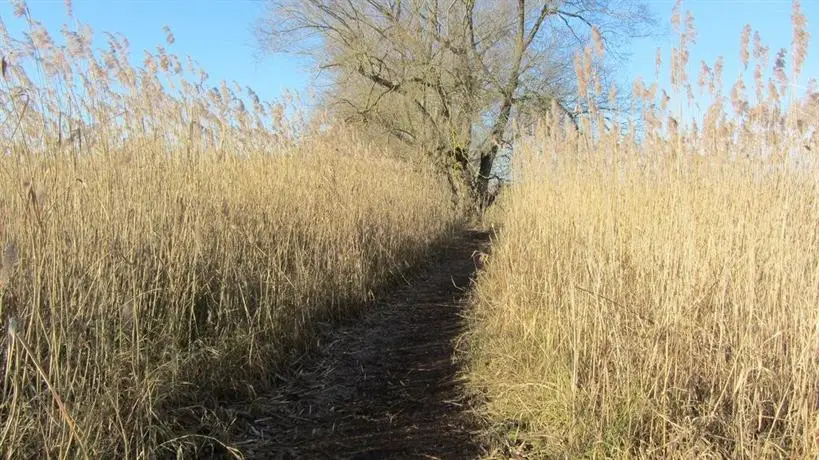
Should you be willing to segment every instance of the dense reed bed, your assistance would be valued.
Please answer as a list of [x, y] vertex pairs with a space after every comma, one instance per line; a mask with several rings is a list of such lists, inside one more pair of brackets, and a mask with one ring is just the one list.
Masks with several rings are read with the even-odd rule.
[[[672, 78], [683, 99], [668, 99], [658, 87], [635, 83], [634, 91], [645, 109], [634, 118], [597, 112], [577, 128], [561, 118], [547, 120], [517, 143], [514, 179], [491, 218], [497, 230], [496, 240], [478, 284], [470, 331], [467, 380], [481, 401], [493, 458], [816, 458], [819, 449], [819, 169], [816, 161], [819, 94], [793, 91], [804, 55], [805, 25], [796, 1], [794, 5], [794, 55], [785, 68], [785, 50], [767, 71], [768, 52], [757, 38], [753, 51], [748, 51], [751, 29], [743, 33], [743, 62], [756, 68], [756, 97], [746, 97], [743, 81], [736, 82], [730, 100], [721, 94], [720, 67], [704, 65], [699, 85], [687, 83], [685, 71], [686, 47], [694, 33], [692, 20], [678, 22], [682, 44], [672, 58]], [[677, 121], [687, 94], [710, 93], [711, 107], [696, 123]], [[585, 65], [593, 50], [577, 59], [581, 86], [594, 87], [593, 65]]]
[[[277, 367], [286, 365], [312, 344], [317, 324], [335, 321], [365, 308], [385, 284], [419, 260], [434, 243], [448, 235], [456, 221], [446, 185], [422, 166], [397, 161], [342, 126], [330, 126], [325, 119], [309, 123], [281, 104], [266, 104], [250, 90], [223, 83], [209, 90], [205, 72], [160, 48], [137, 65], [131, 62], [126, 38], [108, 34], [103, 48], [95, 48], [90, 29], [77, 22], [54, 39], [20, 1], [16, 12], [28, 31], [17, 38], [1, 27], [2, 61], [0, 147], [0, 243], [3, 249], [0, 292], [0, 373], [0, 452], [8, 458], [123, 458], [188, 455], [202, 443], [217, 445], [220, 419], [211, 412], [222, 401], [271, 387]], [[173, 43], [172, 33], [166, 30], [168, 47]]]

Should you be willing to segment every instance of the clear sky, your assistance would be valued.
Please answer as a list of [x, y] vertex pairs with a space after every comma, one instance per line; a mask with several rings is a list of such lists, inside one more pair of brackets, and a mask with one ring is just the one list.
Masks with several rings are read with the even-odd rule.
[[[154, 50], [159, 44], [181, 57], [191, 56], [207, 71], [214, 83], [220, 80], [235, 81], [242, 85], [251, 87], [264, 99], [276, 98], [284, 89], [303, 90], [310, 85], [309, 74], [304, 72], [304, 64], [289, 56], [266, 56], [260, 52], [254, 33], [254, 25], [264, 11], [264, 2], [259, 0], [73, 0], [74, 18], [92, 27], [96, 44], [101, 47], [105, 44], [103, 32], [120, 32], [129, 39], [135, 63], [141, 61], [142, 49]], [[43, 22], [57, 39], [61, 25], [67, 21], [63, 0], [28, 0], [27, 4], [34, 18]], [[0, 0], [0, 15], [11, 31], [19, 30], [20, 20], [14, 17], [8, 0]], [[166, 25], [170, 27], [176, 40], [172, 46], [166, 46], [162, 28]]]
[[[783, 48], [788, 50], [787, 66], [790, 70], [792, 28], [791, 23], [792, 0], [688, 0], [683, 3], [683, 10], [690, 10], [693, 14], [698, 35], [696, 44], [692, 45], [690, 52], [689, 77], [696, 80], [702, 59], [711, 67], [720, 54], [725, 57], [724, 81], [727, 86], [732, 85], [739, 72], [740, 38], [743, 27], [747, 24], [759, 32], [763, 42], [770, 50], [771, 63], [778, 49]], [[665, 67], [670, 59], [670, 51], [676, 42], [670, 23], [671, 12], [674, 2], [670, 0], [647, 0], [648, 4], [658, 17], [659, 24], [658, 37], [637, 40], [631, 45], [632, 56], [622, 72], [622, 78], [631, 82], [634, 77], [641, 76], [649, 83], [655, 80], [655, 57], [657, 48], [661, 47]], [[802, 10], [808, 21], [808, 29], [811, 34], [807, 60], [800, 81], [803, 90], [809, 78], [819, 78], [819, 0], [802, 0]], [[746, 79], [747, 90], [752, 91], [752, 83]], [[667, 74], [661, 77], [667, 79], [663, 83], [668, 84]]]
[[[261, 55], [254, 37], [253, 26], [263, 13], [264, 0], [73, 0], [75, 17], [93, 28], [99, 45], [103, 45], [101, 31], [121, 32], [130, 40], [132, 49], [138, 57], [143, 49], [165, 44], [162, 26], [170, 25], [177, 41], [169, 49], [181, 56], [189, 55], [198, 61], [215, 80], [224, 79], [252, 87], [264, 98], [275, 98], [285, 89], [304, 91], [311, 86], [311, 78], [304, 64], [291, 57]], [[759, 30], [772, 55], [781, 47], [790, 48], [791, 33], [790, 16], [791, 0], [688, 0], [683, 7], [693, 12], [699, 36], [697, 43], [691, 51], [691, 74], [696, 76], [701, 58], [711, 65], [719, 54], [726, 57], [725, 80], [732, 80], [738, 70], [739, 39], [742, 28], [747, 22]], [[646, 0], [658, 16], [660, 37], [634, 41], [630, 61], [620, 69], [620, 79], [626, 82], [641, 74], [647, 82], [653, 81], [655, 53], [658, 45], [665, 50], [663, 54], [666, 63], [673, 40], [669, 21], [673, 0]], [[804, 74], [819, 78], [819, 0], [803, 0], [803, 10], [813, 31], [810, 50]], [[55, 35], [66, 18], [63, 0], [28, 0], [28, 5], [34, 17], [44, 22]], [[7, 0], [0, 0], [0, 15], [12, 31], [17, 21]]]

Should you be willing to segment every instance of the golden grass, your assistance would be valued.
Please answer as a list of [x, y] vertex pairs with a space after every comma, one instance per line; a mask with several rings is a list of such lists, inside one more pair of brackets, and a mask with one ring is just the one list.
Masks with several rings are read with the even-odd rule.
[[471, 317], [467, 377], [470, 389], [484, 402], [480, 409], [489, 426], [490, 457], [543, 458], [816, 458], [819, 452], [819, 165], [815, 159], [818, 100], [792, 101], [783, 112], [776, 93], [750, 104], [737, 93], [734, 114], [715, 104], [700, 129], [679, 125], [660, 109], [642, 112], [643, 134], [624, 124], [623, 131], [595, 116], [578, 130], [551, 119], [517, 144], [515, 178], [493, 218], [499, 232], [486, 268], [480, 276]]
[[[17, 12], [29, 22], [30, 36], [17, 40], [0, 29], [4, 50], [0, 102], [3, 114], [0, 176], [0, 244], [4, 251], [0, 280], [0, 373], [0, 452], [10, 458], [127, 458], [186, 453], [201, 440], [218, 443], [219, 427], [210, 411], [222, 400], [261, 391], [272, 384], [271, 376], [312, 344], [316, 326], [362, 311], [387, 281], [419, 260], [433, 243], [449, 234], [456, 220], [445, 181], [419, 166], [393, 160], [344, 128], [287, 121], [283, 106], [263, 104], [252, 92], [224, 85], [210, 91], [176, 65], [180, 60], [162, 50], [138, 67], [130, 64], [123, 38], [111, 37], [105, 51], [93, 52], [88, 31], [65, 32], [66, 48], [55, 44], [22, 5]], [[210, 424], [210, 431], [195, 431], [197, 418]]]
[[518, 439], [531, 443], [548, 455], [636, 456], [688, 458], [706, 454], [756, 458], [782, 455], [808, 458], [816, 450], [818, 372], [817, 361], [817, 296], [819, 285], [817, 185], [813, 177], [791, 171], [786, 182], [780, 177], [756, 178], [751, 170], [736, 166], [719, 171], [706, 167], [661, 177], [632, 172], [623, 180], [582, 169], [540, 171], [547, 179], [513, 188], [508, 195], [502, 228], [487, 269], [479, 283], [472, 385], [486, 392], [488, 416], [495, 422], [512, 421], [523, 430]]
[[[36, 199], [23, 193], [23, 178], [29, 177], [26, 165], [6, 160], [0, 166], [8, 178], [2, 185], [3, 244], [16, 246], [20, 260], [3, 290], [0, 314], [6, 324], [16, 319], [16, 335], [2, 338], [4, 371], [1, 450], [25, 458], [43, 450], [57, 457], [77, 452], [77, 443], [84, 442], [95, 457], [109, 455], [114, 444], [127, 456], [155, 446], [166, 410], [259, 386], [269, 371], [308, 344], [316, 322], [340, 318], [365, 305], [380, 285], [415, 261], [437, 239], [446, 235], [452, 218], [445, 186], [393, 161], [365, 157], [340, 157], [313, 145], [310, 152], [227, 160], [203, 159], [196, 163], [149, 160], [144, 149], [130, 158], [90, 157], [77, 164], [59, 159], [38, 161], [35, 185], [49, 194]], [[67, 403], [67, 411], [55, 404], [58, 397]], [[359, 146], [334, 144], [350, 152]], [[80, 432], [73, 434], [72, 418]]]

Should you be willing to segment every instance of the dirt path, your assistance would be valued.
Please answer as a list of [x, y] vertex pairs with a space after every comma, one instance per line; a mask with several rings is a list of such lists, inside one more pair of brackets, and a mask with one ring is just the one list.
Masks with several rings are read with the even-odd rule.
[[462, 301], [475, 271], [474, 251], [486, 250], [488, 234], [469, 231], [456, 240], [423, 271], [398, 287], [364, 318], [327, 333], [322, 341], [325, 345], [283, 380], [288, 382], [279, 392], [248, 402], [244, 410], [249, 438], [237, 444], [248, 458], [298, 459], [353, 459], [434, 458], [457, 459], [475, 458], [479, 451], [471, 432], [474, 427], [470, 422], [456, 376], [457, 367], [453, 362], [453, 341], [462, 331]]

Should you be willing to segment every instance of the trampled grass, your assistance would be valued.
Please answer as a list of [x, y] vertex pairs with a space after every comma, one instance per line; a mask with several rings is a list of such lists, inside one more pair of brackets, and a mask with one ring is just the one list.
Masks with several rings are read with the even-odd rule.
[[[479, 279], [469, 338], [468, 386], [481, 400], [493, 456], [523, 458], [815, 458], [819, 451], [819, 195], [816, 135], [819, 104], [816, 94], [784, 101], [788, 92], [783, 69], [775, 67], [753, 102], [738, 91], [732, 95], [734, 111], [726, 110], [727, 101], [719, 94], [699, 128], [677, 122], [662, 102], [640, 114], [640, 126], [594, 117], [578, 129], [560, 119], [548, 120], [517, 145], [518, 162], [513, 180], [493, 218], [498, 232], [487, 266]], [[635, 93], [654, 103], [656, 90], [637, 83]], [[714, 69], [706, 69], [701, 88], [714, 80]], [[683, 82], [681, 94], [697, 87]]]
[[[455, 221], [447, 185], [421, 167], [396, 161], [344, 128], [288, 122], [282, 106], [264, 104], [250, 91], [225, 85], [208, 91], [195, 76], [201, 71], [160, 48], [140, 65], [131, 64], [125, 38], [110, 35], [104, 50], [96, 52], [88, 29], [66, 30], [61, 41], [54, 40], [21, 4], [17, 12], [29, 25], [29, 36], [14, 38], [2, 29], [3, 73], [0, 88], [2, 151], [0, 162], [0, 240], [4, 252], [0, 281], [0, 362], [3, 382], [0, 397], [0, 452], [11, 458], [124, 458], [175, 455], [219, 435], [209, 412], [215, 401], [264, 390], [276, 370], [311, 345], [316, 324], [341, 318], [365, 307], [382, 285], [420, 259], [434, 242], [447, 236]], [[196, 431], [198, 418], [212, 431]]]

